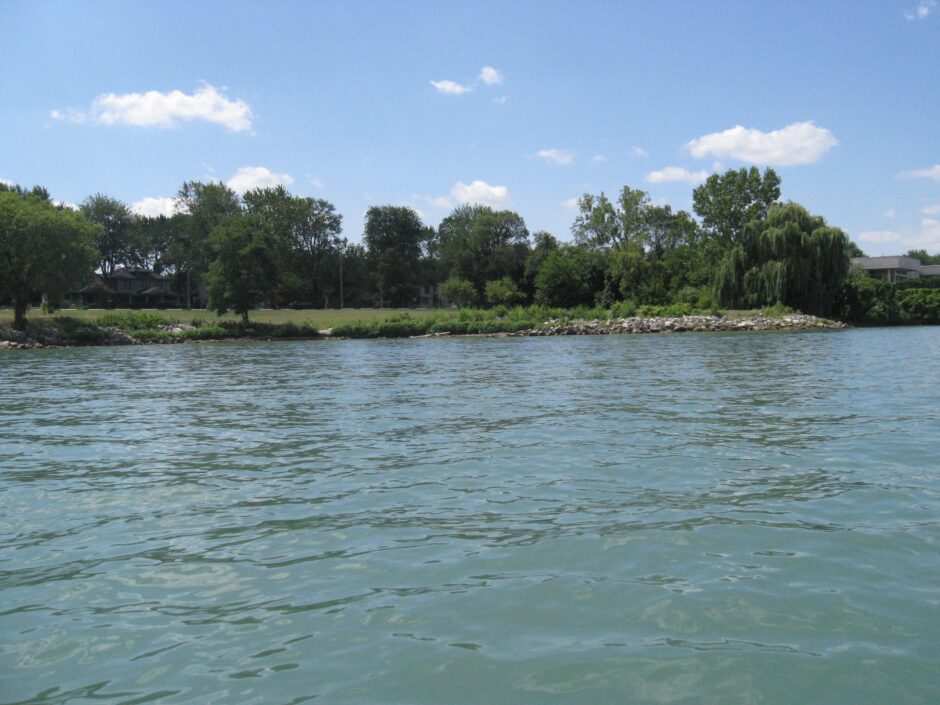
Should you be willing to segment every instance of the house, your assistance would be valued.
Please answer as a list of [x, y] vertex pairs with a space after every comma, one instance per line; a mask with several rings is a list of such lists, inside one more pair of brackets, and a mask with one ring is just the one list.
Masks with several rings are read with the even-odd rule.
[[940, 276], [940, 265], [923, 265], [918, 259], [904, 256], [882, 256], [878, 257], [860, 257], [852, 258], [851, 264], [865, 270], [872, 276], [878, 278], [884, 278], [891, 282], [895, 282], [913, 278], [918, 278], [926, 276]]
[[438, 284], [421, 284], [418, 301], [418, 306], [423, 308], [430, 307], [439, 307], [441, 303], [438, 292]]
[[69, 298], [79, 304], [101, 307], [122, 307], [137, 308], [141, 307], [156, 308], [180, 305], [180, 295], [171, 290], [172, 277], [156, 273], [149, 269], [125, 267], [116, 269], [108, 278], [96, 273], [91, 281], [81, 289], [69, 295]]

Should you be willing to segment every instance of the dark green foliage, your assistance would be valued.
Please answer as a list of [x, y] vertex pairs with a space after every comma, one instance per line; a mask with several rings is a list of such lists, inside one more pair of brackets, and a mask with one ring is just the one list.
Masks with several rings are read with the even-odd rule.
[[469, 281], [475, 288], [479, 297], [483, 298], [486, 282], [508, 277], [514, 281], [521, 281], [524, 275], [529, 249], [528, 241], [529, 233], [521, 216], [511, 211], [496, 211], [486, 206], [464, 205], [458, 207], [442, 221], [438, 229], [438, 239], [443, 269], [453, 277]]
[[133, 330], [156, 329], [167, 324], [167, 319], [156, 313], [133, 311], [125, 312], [107, 312], [100, 315], [96, 321], [97, 325], [104, 327], [115, 327], [126, 331]]
[[721, 260], [713, 285], [713, 292], [720, 305], [731, 308], [752, 308], [781, 303], [807, 313], [826, 316], [833, 312], [836, 297], [850, 268], [846, 252], [848, 240], [841, 230], [827, 226], [823, 218], [810, 215], [803, 207], [791, 203], [772, 207], [765, 221], [754, 221], [748, 225], [740, 243], [732, 246]]
[[589, 285], [588, 276], [588, 265], [582, 249], [569, 246], [565, 246], [551, 252], [544, 261], [536, 277], [535, 299], [538, 304], [547, 306], [572, 307], [590, 302], [593, 298], [593, 291]]
[[90, 274], [99, 254], [95, 243], [100, 230], [79, 213], [55, 206], [38, 191], [20, 193], [15, 190], [0, 190], [0, 297], [8, 297], [14, 303], [14, 326], [21, 331], [26, 326], [26, 312], [30, 303], [44, 294], [54, 304], [58, 303], [67, 292], [78, 285]]
[[144, 263], [140, 245], [135, 236], [134, 217], [128, 207], [121, 201], [99, 193], [87, 198], [80, 206], [81, 213], [92, 223], [100, 226], [98, 230], [97, 245], [100, 255], [100, 270], [105, 281], [109, 281], [112, 274], [118, 266], [137, 266]]
[[244, 324], [248, 322], [248, 313], [257, 301], [270, 296], [276, 284], [277, 272], [277, 245], [273, 234], [264, 225], [262, 218], [256, 214], [233, 216], [213, 228], [210, 243], [217, 254], [210, 267], [207, 277], [209, 292], [209, 306], [220, 315], [231, 309], [242, 316]]
[[442, 300], [460, 307], [472, 305], [476, 304], [478, 300], [478, 293], [472, 283], [465, 279], [457, 277], [452, 277], [440, 285], [439, 290], [439, 295]]
[[693, 194], [694, 211], [701, 218], [706, 234], [711, 242], [723, 248], [742, 242], [746, 225], [766, 219], [772, 205], [780, 198], [780, 178], [773, 169], [765, 169], [763, 176], [755, 166], [749, 169], [730, 170], [722, 174], [712, 174], [704, 184], [694, 189]]
[[376, 206], [367, 210], [364, 237], [369, 253], [371, 272], [379, 291], [380, 304], [384, 306], [405, 306], [413, 303], [419, 281], [419, 269], [423, 243], [427, 241], [428, 232], [415, 211], [411, 208], [396, 206]]
[[485, 288], [485, 298], [488, 303], [493, 306], [511, 306], [522, 302], [525, 298], [523, 293], [516, 284], [511, 277], [506, 276], [500, 279], [487, 282]]
[[852, 268], [845, 280], [837, 298], [836, 311], [840, 319], [854, 324], [869, 325], [882, 325], [898, 323], [900, 317], [895, 295], [895, 287], [885, 279], [874, 278], [860, 268]]
[[912, 288], [898, 291], [896, 292], [896, 299], [901, 316], [904, 321], [921, 324], [935, 324], [940, 323], [940, 289]]

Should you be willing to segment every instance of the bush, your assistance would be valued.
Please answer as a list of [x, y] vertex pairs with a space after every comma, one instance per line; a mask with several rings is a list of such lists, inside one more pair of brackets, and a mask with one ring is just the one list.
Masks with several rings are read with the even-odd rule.
[[485, 286], [485, 297], [487, 302], [491, 305], [497, 305], [510, 306], [521, 302], [525, 297], [511, 277], [506, 276], [501, 279], [487, 282]]
[[440, 285], [439, 290], [439, 296], [445, 300], [460, 307], [475, 304], [478, 298], [477, 292], [473, 285], [467, 280], [456, 277], [452, 277]]
[[119, 328], [123, 331], [157, 329], [161, 326], [166, 325], [170, 322], [159, 314], [136, 311], [126, 312], [107, 312], [98, 316], [95, 322], [98, 326]]
[[896, 292], [896, 298], [901, 317], [906, 322], [928, 324], [940, 323], [940, 289], [928, 288], [909, 288]]
[[615, 318], [630, 318], [635, 316], [637, 312], [637, 304], [631, 299], [615, 303], [611, 306], [611, 316]]

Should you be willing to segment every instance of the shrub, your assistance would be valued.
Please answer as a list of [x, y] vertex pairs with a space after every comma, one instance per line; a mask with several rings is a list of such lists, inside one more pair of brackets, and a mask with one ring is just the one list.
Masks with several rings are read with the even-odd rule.
[[497, 305], [510, 306], [519, 303], [525, 298], [524, 295], [515, 282], [507, 276], [500, 279], [487, 282], [485, 286], [485, 297], [487, 302], [491, 305]]
[[168, 320], [159, 314], [139, 311], [128, 311], [126, 312], [107, 312], [98, 316], [95, 322], [100, 326], [107, 327], [115, 327], [124, 331], [137, 330], [158, 329], [161, 325], [168, 325]]
[[478, 294], [472, 283], [465, 279], [456, 277], [452, 277], [440, 285], [439, 290], [440, 297], [445, 300], [460, 307], [475, 304], [478, 299]]

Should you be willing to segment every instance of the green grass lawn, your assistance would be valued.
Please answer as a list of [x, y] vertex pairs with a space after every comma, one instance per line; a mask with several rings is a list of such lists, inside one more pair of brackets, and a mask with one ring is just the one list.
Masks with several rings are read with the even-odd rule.
[[[396, 314], [407, 313], [413, 318], [422, 318], [435, 311], [441, 313], [442, 309], [346, 309], [271, 310], [267, 309], [250, 311], [250, 320], [254, 322], [280, 324], [286, 323], [309, 324], [319, 329], [330, 328], [341, 324], [367, 323], [379, 321]], [[84, 321], [94, 321], [104, 313], [117, 313], [126, 312], [131, 309], [59, 309], [54, 314], [44, 315], [37, 309], [30, 309], [27, 315], [28, 319], [34, 321], [46, 320], [55, 316], [65, 316]], [[146, 309], [133, 309], [137, 311], [160, 314], [168, 323], [187, 322], [197, 319], [210, 323], [221, 319], [212, 311], [176, 309], [168, 310]], [[0, 308], [0, 326], [11, 327], [13, 319], [13, 310], [8, 308]], [[241, 317], [228, 312], [221, 320], [239, 321]]]

